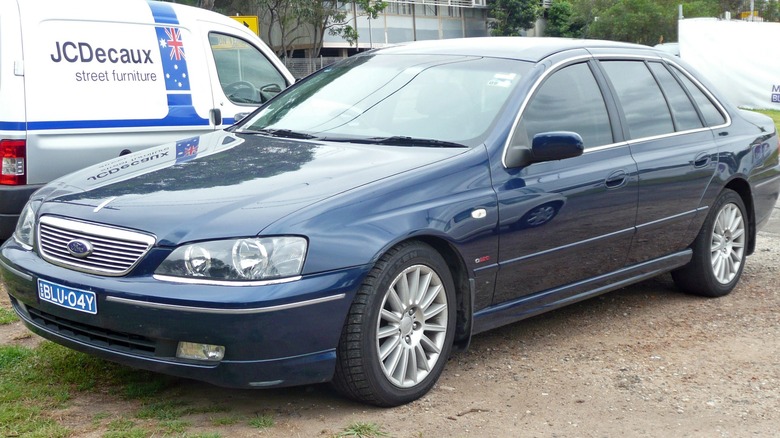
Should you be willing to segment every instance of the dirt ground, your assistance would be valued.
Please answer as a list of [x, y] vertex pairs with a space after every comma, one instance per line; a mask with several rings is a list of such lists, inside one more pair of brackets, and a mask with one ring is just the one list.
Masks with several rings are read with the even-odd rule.
[[[191, 433], [217, 432], [222, 436], [329, 437], [353, 422], [374, 422], [392, 437], [605, 437], [609, 436], [698, 437], [774, 436], [780, 433], [780, 294], [777, 287], [780, 267], [780, 226], [778, 230], [761, 232], [756, 253], [749, 258], [740, 284], [731, 295], [718, 299], [705, 299], [677, 293], [668, 275], [475, 337], [469, 351], [453, 355], [436, 387], [425, 397], [408, 405], [391, 409], [369, 407], [340, 398], [325, 385], [277, 390], [227, 390], [187, 380], [177, 381], [175, 388], [182, 400], [197, 406], [215, 404], [227, 406], [231, 415], [250, 418], [259, 414], [274, 417], [274, 427], [258, 431], [245, 421], [226, 426], [214, 426], [213, 414], [187, 416]], [[92, 419], [97, 411], [132, 417], [135, 404], [104, 394], [79, 394], [64, 411], [48, 413], [80, 436], [102, 436], [107, 420], [97, 425]], [[18, 323], [0, 328], [0, 342], [33, 345], [39, 339]], [[8, 306], [7, 296], [3, 291], [0, 305]]]

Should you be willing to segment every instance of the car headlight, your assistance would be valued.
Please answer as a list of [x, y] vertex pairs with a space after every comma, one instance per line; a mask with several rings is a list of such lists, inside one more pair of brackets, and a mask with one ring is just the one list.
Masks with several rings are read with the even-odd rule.
[[34, 245], [35, 234], [36, 216], [37, 207], [40, 205], [40, 201], [29, 201], [25, 206], [21, 213], [14, 232], [13, 236], [16, 242], [28, 249], [32, 249]]
[[158, 275], [219, 280], [252, 281], [276, 279], [300, 275], [303, 265], [307, 248], [307, 240], [301, 237], [287, 236], [278, 237], [247, 238], [194, 243], [177, 248], [165, 259], [154, 273]]

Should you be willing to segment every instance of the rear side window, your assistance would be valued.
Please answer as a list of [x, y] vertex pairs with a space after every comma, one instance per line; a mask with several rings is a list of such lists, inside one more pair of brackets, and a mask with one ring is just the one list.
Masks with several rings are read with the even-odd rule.
[[631, 139], [635, 139], [666, 134], [674, 132], [674, 127], [667, 103], [657, 83], [644, 62], [640, 61], [601, 61], [602, 65], [614, 87], [626, 118]]
[[209, 36], [210, 45], [214, 58], [221, 87], [230, 101], [237, 104], [257, 105], [266, 101], [277, 94], [287, 86], [285, 79], [272, 63], [254, 46], [243, 40], [232, 36], [211, 32]]
[[565, 67], [554, 73], [542, 83], [526, 107], [511, 144], [530, 147], [535, 134], [554, 131], [569, 131], [578, 133], [582, 137], [585, 148], [613, 143], [611, 127], [606, 107], [599, 87], [587, 63], [582, 63]]
[[688, 76], [675, 67], [674, 69], [685, 87], [690, 93], [697, 105], [705, 120], [706, 125], [709, 127], [721, 125], [725, 123], [726, 119], [722, 113], [717, 108], [713, 102], [705, 95], [703, 91], [688, 78]]
[[695, 108], [689, 97], [680, 84], [667, 69], [662, 63], [652, 62], [649, 64], [664, 93], [669, 104], [677, 131], [681, 131], [702, 128], [703, 125]]

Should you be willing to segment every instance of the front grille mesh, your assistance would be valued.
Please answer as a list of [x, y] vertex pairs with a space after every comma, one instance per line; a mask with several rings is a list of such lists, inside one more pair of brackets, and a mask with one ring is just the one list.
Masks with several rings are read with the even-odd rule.
[[[119, 276], [124, 275], [130, 271], [150, 249], [155, 240], [152, 236], [128, 230], [50, 216], [43, 216], [40, 221], [38, 231], [39, 250], [42, 257], [49, 262], [84, 272], [110, 276]], [[92, 253], [85, 257], [78, 257], [69, 251], [68, 244], [77, 239], [89, 242], [92, 247]]]

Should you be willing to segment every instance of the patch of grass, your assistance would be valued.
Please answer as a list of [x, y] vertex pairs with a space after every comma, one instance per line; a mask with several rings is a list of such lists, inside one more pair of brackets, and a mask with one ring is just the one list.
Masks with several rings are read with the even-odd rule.
[[19, 320], [17, 316], [13, 310], [4, 308], [0, 308], [0, 325], [4, 325], [9, 324], [15, 322]]
[[155, 402], [146, 404], [140, 408], [136, 414], [136, 417], [142, 419], [155, 419], [165, 421], [177, 420], [188, 413], [188, 409], [182, 401], [164, 400], [163, 401]]
[[241, 418], [237, 416], [233, 415], [227, 415], [229, 416], [215, 417], [210, 419], [211, 423], [215, 426], [227, 426], [236, 424], [240, 422]]
[[32, 350], [23, 347], [15, 346], [2, 346], [0, 349], [0, 370], [2, 370], [11, 367], [24, 360], [33, 354]]
[[156, 398], [165, 391], [174, 386], [176, 379], [172, 377], [141, 370], [125, 367], [121, 367], [113, 376], [112, 385], [119, 387], [119, 395], [125, 399], [134, 400], [142, 400]]
[[336, 437], [341, 438], [351, 437], [358, 438], [371, 438], [388, 436], [386, 432], [384, 432], [380, 426], [374, 423], [360, 422], [356, 422], [349, 425], [341, 432], [336, 435]]
[[269, 415], [260, 415], [249, 420], [248, 424], [253, 427], [260, 429], [264, 429], [273, 427], [274, 423], [274, 419]]
[[120, 432], [132, 430], [136, 424], [133, 421], [125, 418], [121, 418], [116, 420], [111, 421], [108, 425], [108, 431], [113, 432]]
[[223, 436], [218, 433], [200, 433], [198, 434], [188, 434], [187, 433], [186, 438], [220, 438]]
[[103, 438], [146, 438], [151, 435], [149, 432], [143, 429], [139, 428], [134, 428], [124, 431], [112, 431], [106, 432], [103, 436]]
[[[28, 436], [55, 437], [66, 436], [73, 434], [47, 414], [65, 408], [74, 393], [87, 391], [106, 390], [113, 393], [129, 393], [135, 398], [147, 399], [158, 395], [170, 385], [170, 380], [164, 377], [131, 369], [45, 341], [34, 349], [18, 346], [0, 346], [0, 436]], [[150, 431], [135, 426], [125, 420], [109, 424], [109, 437], [144, 437], [150, 435]], [[158, 403], [148, 418], [164, 421], [179, 420], [181, 408], [165, 407]], [[182, 434], [188, 425], [180, 421], [159, 425], [168, 434]], [[109, 414], [104, 413], [94, 415], [93, 422], [98, 425]]]
[[169, 420], [161, 421], [159, 425], [161, 430], [165, 435], [176, 434], [180, 434], [184, 433], [191, 424], [187, 421], [177, 419], [175, 420]]

